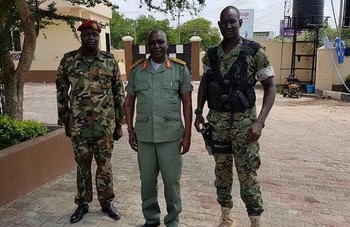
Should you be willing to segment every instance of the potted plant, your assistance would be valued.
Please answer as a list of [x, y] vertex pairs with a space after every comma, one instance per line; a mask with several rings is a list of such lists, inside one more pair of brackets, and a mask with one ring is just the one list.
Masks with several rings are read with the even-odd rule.
[[0, 114], [0, 170], [1, 184], [6, 186], [0, 188], [0, 207], [30, 192], [60, 176], [73, 170], [76, 166], [74, 160], [72, 146], [70, 141], [65, 135], [64, 129], [61, 127], [51, 126], [48, 128], [42, 123], [32, 120], [21, 121]]

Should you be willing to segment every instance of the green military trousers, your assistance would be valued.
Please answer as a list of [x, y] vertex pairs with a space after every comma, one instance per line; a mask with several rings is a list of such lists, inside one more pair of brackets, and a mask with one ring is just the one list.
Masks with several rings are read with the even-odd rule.
[[182, 210], [182, 206], [180, 192], [180, 179], [182, 167], [182, 158], [180, 154], [179, 147], [180, 140], [168, 142], [158, 143], [138, 142], [138, 161], [140, 173], [141, 185], [142, 211], [147, 223], [152, 225], [160, 221], [160, 210], [157, 197], [158, 193], [157, 179], [160, 171], [163, 179], [165, 196], [167, 208], [167, 214], [164, 219], [164, 224], [169, 227], [174, 227], [178, 226], [179, 220], [178, 216]]
[[92, 183], [91, 166], [92, 160], [94, 155], [97, 164], [96, 177], [95, 179], [99, 203], [103, 206], [114, 199], [113, 181], [112, 170], [110, 161], [113, 148], [113, 140], [111, 135], [106, 135], [106, 136], [94, 138], [89, 137], [89, 138], [74, 136], [71, 138], [74, 150], [74, 155], [77, 166], [77, 184], [78, 192], [75, 198], [75, 203], [77, 204], [88, 203], [92, 201], [93, 197]]

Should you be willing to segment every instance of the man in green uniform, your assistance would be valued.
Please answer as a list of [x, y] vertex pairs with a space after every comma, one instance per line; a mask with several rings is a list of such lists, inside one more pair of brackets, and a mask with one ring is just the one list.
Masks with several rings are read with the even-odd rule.
[[[168, 47], [165, 33], [161, 30], [154, 30], [149, 33], [147, 45], [151, 55], [149, 59], [139, 61], [134, 64], [126, 88], [127, 93], [125, 105], [125, 109], [126, 121], [128, 126], [129, 140], [130, 145], [133, 150], [137, 151], [141, 182], [142, 211], [146, 220], [144, 227], [160, 226], [160, 210], [157, 197], [157, 179], [160, 170], [165, 187], [164, 190], [168, 213], [163, 220], [166, 226], [173, 227], [178, 226], [179, 222], [178, 216], [182, 210], [180, 191], [180, 178], [182, 166], [182, 159], [181, 154], [188, 153], [190, 146], [192, 114], [192, 106], [191, 93], [193, 89], [191, 82], [191, 76], [184, 62], [178, 59], [167, 58], [166, 52]], [[185, 126], [184, 128], [181, 118], [181, 103], [182, 101]], [[137, 98], [135, 129], [133, 123], [135, 104]]]
[[[231, 212], [233, 205], [231, 196], [233, 176], [233, 161], [236, 168], [240, 185], [240, 193], [251, 222], [251, 227], [261, 226], [259, 217], [263, 211], [263, 204], [260, 187], [257, 178], [257, 171], [260, 165], [259, 147], [258, 140], [261, 135], [265, 121], [274, 103], [275, 95], [274, 71], [268, 60], [264, 49], [257, 43], [239, 37], [239, 29], [242, 24], [239, 11], [234, 6], [228, 6], [221, 12], [220, 19], [218, 23], [223, 39], [220, 45], [209, 48], [202, 61], [207, 69], [201, 81], [198, 93], [198, 105], [197, 103], [195, 126], [198, 132], [207, 133], [204, 126], [203, 109], [206, 100], [210, 110], [207, 117], [210, 127], [212, 139], [210, 143], [214, 158], [216, 163], [215, 167], [217, 199], [222, 209], [222, 218], [219, 227], [233, 227], [233, 220]], [[264, 91], [263, 104], [259, 116], [256, 118], [255, 95], [254, 86], [257, 81], [261, 81]]]
[[120, 78], [120, 71], [117, 63], [112, 54], [98, 50], [99, 39], [101, 28], [95, 21], [87, 20], [78, 27], [78, 31], [81, 31], [81, 47], [77, 50], [66, 53], [62, 59], [58, 68], [56, 84], [57, 88], [58, 120], [58, 125], [64, 125], [66, 130], [66, 135], [71, 138], [74, 150], [74, 154], [77, 165], [77, 184], [78, 192], [74, 202], [79, 206], [71, 217], [70, 222], [75, 223], [81, 220], [88, 211], [88, 204], [92, 201], [93, 197], [91, 169], [91, 163], [94, 155], [97, 164], [96, 177], [96, 185], [98, 197], [103, 212], [107, 213], [112, 219], [116, 220], [120, 219], [120, 214], [113, 204], [114, 195], [112, 169], [110, 161], [113, 148], [113, 137], [116, 141], [122, 136], [121, 121], [123, 117], [124, 89], [123, 84]]

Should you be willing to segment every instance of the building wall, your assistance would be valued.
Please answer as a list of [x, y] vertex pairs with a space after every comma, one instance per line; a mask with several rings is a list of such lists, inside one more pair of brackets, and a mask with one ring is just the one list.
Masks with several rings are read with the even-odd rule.
[[326, 49], [322, 47], [318, 49], [317, 69], [315, 88], [319, 90], [334, 90], [334, 88], [339, 88], [337, 89], [342, 90], [343, 85], [340, 76], [344, 80], [346, 76], [350, 74], [350, 58], [345, 56], [343, 64], [338, 64], [337, 54], [335, 49]]
[[[258, 39], [254, 40], [261, 44], [265, 49], [269, 59], [270, 63], [273, 67], [276, 75], [275, 80], [276, 84], [284, 84], [286, 79], [290, 73], [291, 62], [292, 50], [292, 43], [284, 43], [274, 40], [264, 40]], [[305, 71], [297, 70], [296, 75], [300, 81], [310, 81], [310, 71], [303, 70]], [[299, 62], [296, 63], [298, 67], [309, 67], [311, 64], [311, 57], [302, 57]], [[308, 51], [306, 45], [298, 44], [297, 49], [300, 51], [297, 53], [304, 53]], [[201, 62], [200, 65], [200, 75], [204, 74], [203, 73], [203, 67]], [[204, 56], [205, 52], [201, 52], [201, 58]]]
[[[31, 66], [31, 71], [28, 76], [26, 81], [37, 82], [44, 79], [44, 82], [50, 82], [54, 81], [57, 68], [61, 59], [65, 53], [79, 48], [81, 46], [80, 39], [80, 32], [77, 33], [79, 38], [77, 39], [69, 26], [64, 22], [55, 20], [54, 25], [49, 25], [43, 30], [41, 30], [37, 40], [36, 50], [34, 55], [34, 59]], [[74, 6], [70, 3], [62, 0], [57, 2], [58, 13], [68, 15], [77, 16], [98, 21], [104, 24], [109, 23], [110, 18], [112, 17], [112, 13], [111, 9], [103, 5], [99, 5], [93, 8], [88, 8], [76, 5]], [[108, 25], [100, 32], [100, 39], [99, 48], [105, 51], [107, 50], [106, 43], [106, 33], [110, 34], [110, 29]], [[76, 28], [81, 24], [80, 22], [76, 23]], [[50, 2], [47, 2], [41, 6], [43, 7]], [[47, 74], [47, 79], [44, 78]], [[19, 62], [15, 62], [15, 64]]]
[[321, 47], [318, 51], [317, 67], [318, 71], [317, 72], [315, 85], [315, 89], [326, 90], [332, 90], [332, 79], [334, 71], [332, 65], [333, 65], [331, 57], [332, 51], [328, 49], [322, 48]]
[[[267, 55], [269, 60], [271, 64], [274, 68], [276, 76], [275, 78], [276, 84], [284, 84], [286, 79], [290, 73], [292, 53], [292, 43], [284, 43], [274, 40], [257, 40], [266, 50]], [[301, 81], [310, 81], [311, 75], [311, 70], [296, 70], [295, 73], [296, 77]], [[311, 57], [301, 57], [299, 62], [296, 57], [296, 67], [302, 68], [311, 67], [311, 63], [312, 59]], [[310, 50], [307, 45], [303, 44], [297, 44], [297, 54], [304, 54], [309, 53]]]
[[74, 6], [71, 2], [62, 0], [48, 0], [48, 1], [42, 4], [41, 7], [45, 8], [46, 7], [54, 1], [56, 3], [56, 7], [60, 10], [58, 11], [66, 11], [72, 9], [82, 9], [85, 11], [90, 11], [90, 13], [96, 14], [101, 16], [111, 18], [112, 16], [112, 10], [108, 7], [102, 4], [96, 5], [95, 7], [91, 8], [90, 8], [83, 6], [82, 6], [75, 4]]
[[76, 49], [80, 47], [80, 42], [75, 38], [71, 28], [64, 23], [60, 22], [54, 22], [59, 24], [55, 25], [48, 26], [45, 30], [41, 30], [39, 35], [37, 39], [37, 44], [33, 62], [32, 67], [33, 70], [48, 70], [58, 66], [57, 64], [66, 52]]
[[124, 50], [118, 50], [114, 49], [112, 50], [111, 51], [111, 52], [114, 56], [116, 60], [118, 63], [121, 73], [122, 80], [124, 81], [128, 80], [126, 78], [125, 59], [125, 57]]
[[118, 62], [119, 64], [120, 62], [123, 63], [125, 62], [125, 57], [124, 50], [120, 49], [122, 50], [113, 49], [112, 51], [111, 49], [111, 53], [113, 53], [115, 58]]

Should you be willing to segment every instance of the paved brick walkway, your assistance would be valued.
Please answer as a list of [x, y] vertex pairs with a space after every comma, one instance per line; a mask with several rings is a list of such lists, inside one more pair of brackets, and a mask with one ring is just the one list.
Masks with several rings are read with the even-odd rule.
[[[262, 226], [291, 226], [295, 227], [326, 226], [342, 227], [350, 226], [350, 159], [349, 150], [350, 104], [331, 100], [319, 100], [304, 97], [297, 99], [278, 96], [274, 107], [266, 124], [261, 141], [262, 165], [258, 173], [262, 185], [265, 210], [262, 216]], [[69, 226], [69, 218], [75, 207], [73, 200], [76, 191], [75, 180], [75, 171], [59, 178], [29, 194], [5, 206], [0, 209], [0, 226]], [[214, 161], [205, 151], [201, 137], [193, 129], [192, 150], [184, 156], [184, 167], [181, 181], [182, 185], [183, 211], [181, 215], [181, 226], [196, 227], [216, 227], [220, 218], [220, 208], [215, 199], [214, 178]], [[124, 127], [125, 136], [120, 141], [116, 142], [112, 160], [116, 198], [115, 201], [122, 214], [122, 220], [113, 221], [101, 212], [96, 196], [90, 207], [90, 212], [76, 226], [141, 226], [144, 222], [141, 210], [139, 173], [137, 168], [136, 155], [127, 144], [127, 133]], [[31, 118], [53, 124], [57, 121], [54, 84], [26, 84], [25, 89], [25, 119]], [[234, 204], [233, 212], [236, 226], [249, 226], [243, 203], [240, 199], [238, 181], [235, 173], [235, 181], [233, 186]], [[165, 205], [162, 186], [160, 183], [159, 194], [163, 218], [165, 214]], [[261, 91], [258, 91], [258, 103], [261, 104]], [[193, 97], [195, 104], [196, 90]]]

